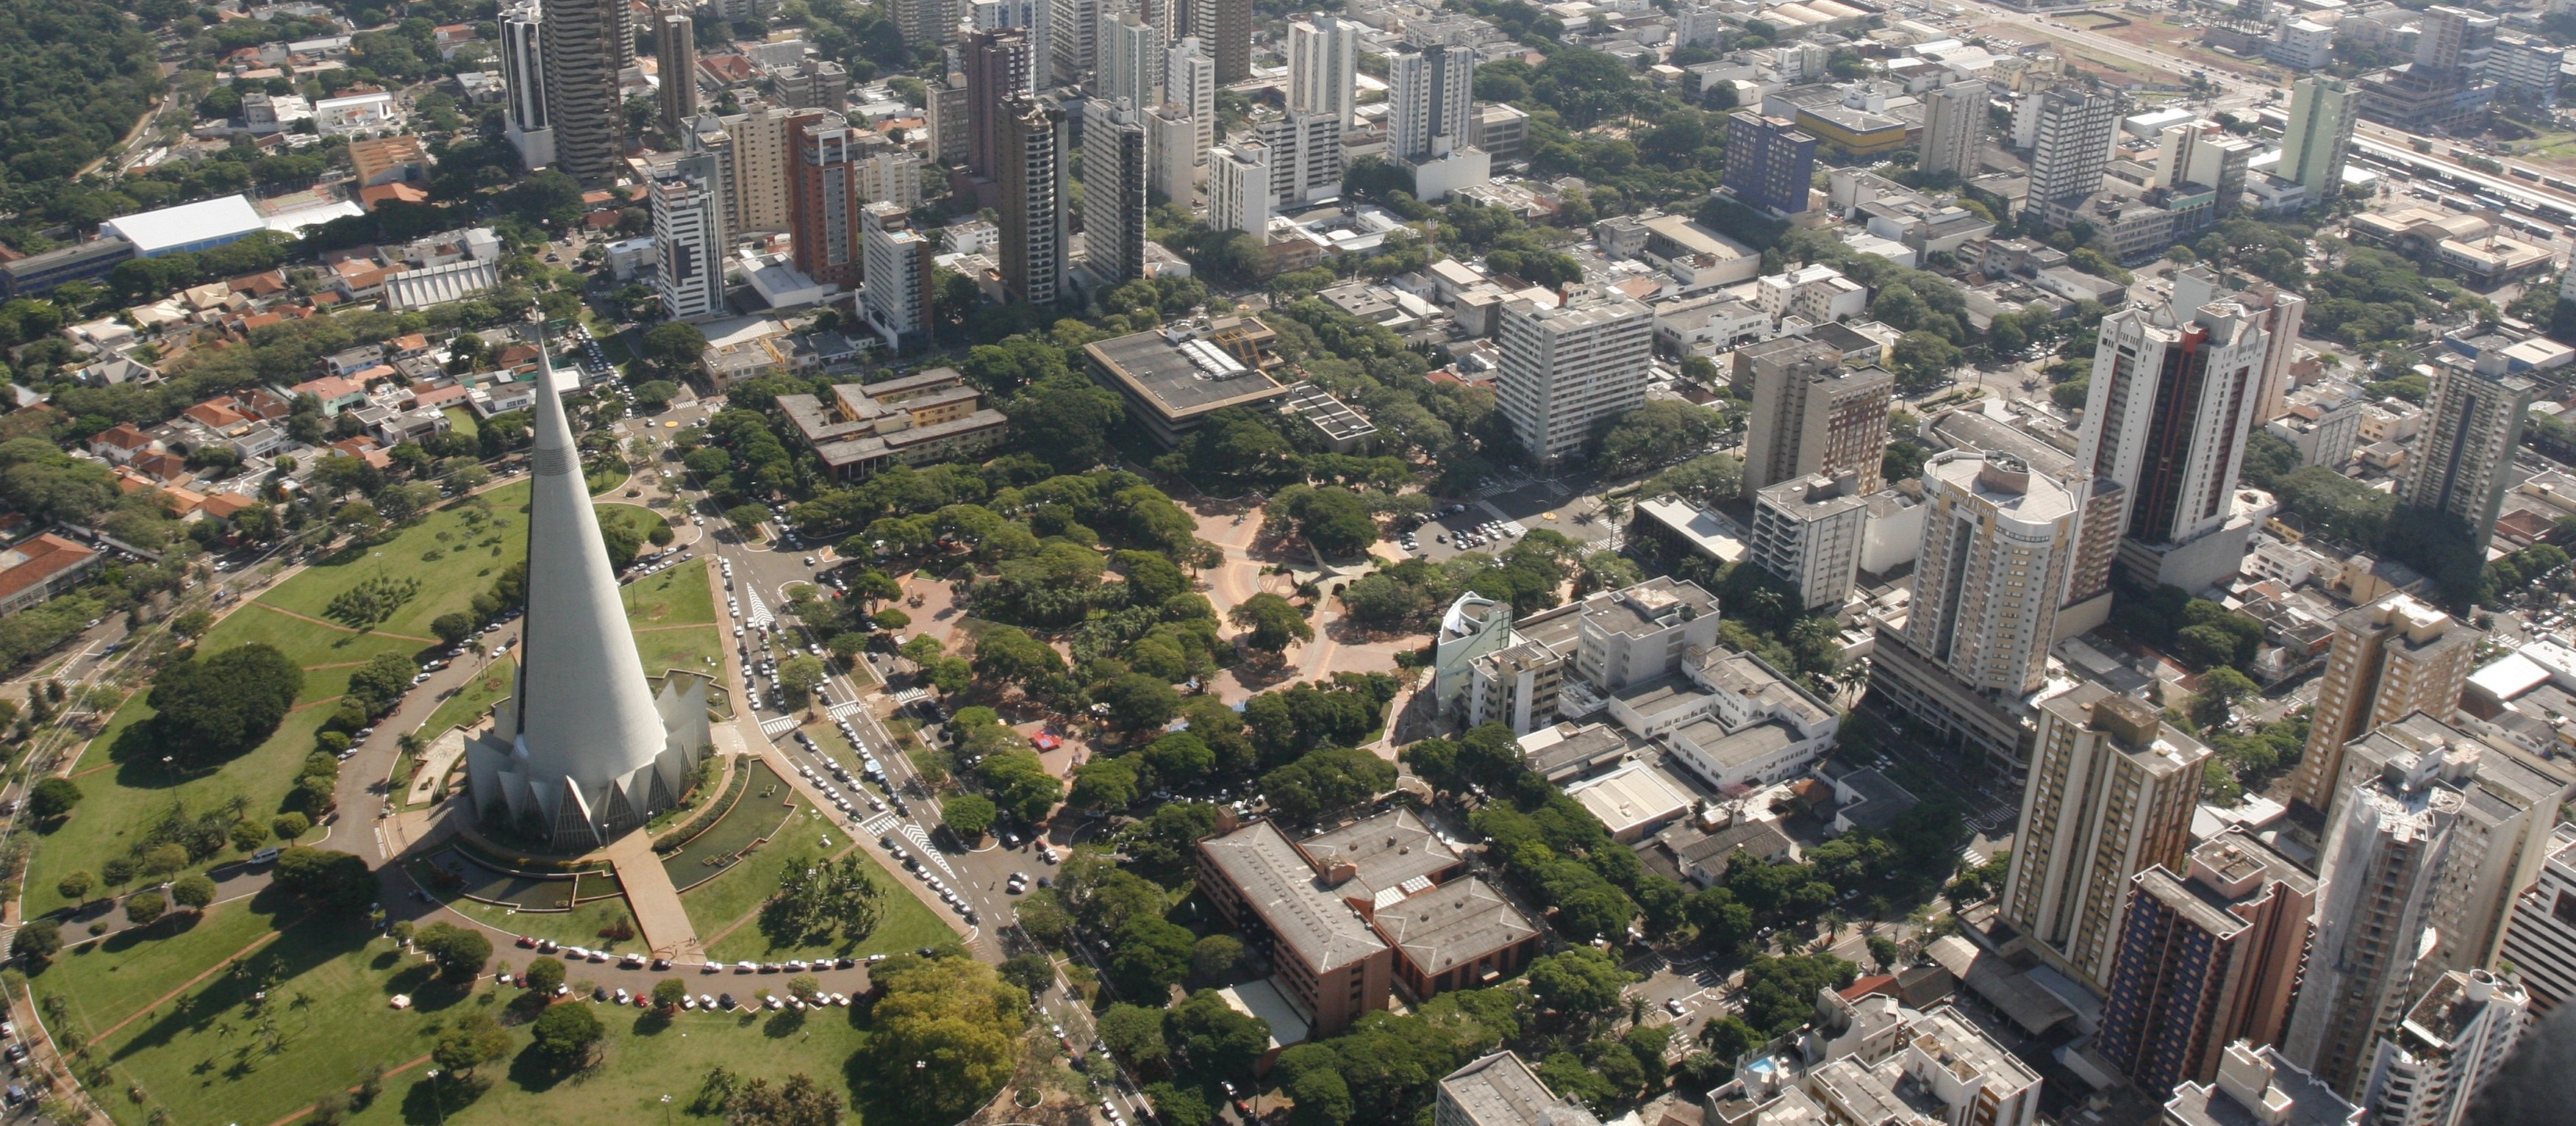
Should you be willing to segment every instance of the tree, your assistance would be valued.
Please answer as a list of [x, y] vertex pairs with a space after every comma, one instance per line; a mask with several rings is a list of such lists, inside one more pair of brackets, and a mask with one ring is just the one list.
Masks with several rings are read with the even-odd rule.
[[597, 1044], [605, 1034], [606, 1028], [588, 1002], [572, 1000], [550, 1005], [531, 1026], [532, 1047], [564, 1065], [578, 1068], [587, 1065]]
[[13, 955], [33, 965], [42, 965], [61, 949], [60, 924], [52, 919], [41, 918], [28, 921], [16, 932], [11, 947]]
[[65, 900], [77, 904], [86, 902], [88, 896], [96, 887], [95, 877], [87, 871], [79, 870], [67, 874], [58, 881], [56, 887], [57, 893]]
[[1134, 766], [1128, 758], [1098, 758], [1077, 767], [1068, 799], [1068, 804], [1089, 809], [1118, 810], [1133, 804], [1139, 796], [1139, 779]]
[[310, 817], [300, 812], [287, 812], [272, 819], [270, 826], [271, 832], [280, 839], [292, 842], [311, 829]]
[[1254, 595], [1228, 612], [1229, 622], [1246, 631], [1245, 642], [1254, 649], [1278, 655], [1293, 641], [1310, 641], [1314, 636], [1312, 627], [1302, 610], [1275, 593], [1263, 592]]
[[524, 971], [526, 988], [541, 995], [550, 995], [565, 982], [566, 968], [563, 962], [550, 956], [540, 956], [530, 961]]
[[727, 1122], [734, 1126], [836, 1126], [843, 1121], [843, 1107], [840, 1097], [800, 1072], [791, 1075], [781, 1084], [774, 1087], [764, 1078], [755, 1078], [726, 1100], [724, 1107]]
[[676, 978], [666, 978], [656, 983], [651, 994], [655, 1008], [667, 1014], [680, 1009], [688, 996], [688, 988], [685, 982]]
[[488, 939], [478, 931], [443, 922], [434, 922], [417, 930], [415, 944], [444, 977], [457, 982], [469, 981], [480, 974], [483, 965], [491, 956], [492, 948]]
[[1677, 461], [1706, 447], [1717, 436], [1721, 417], [1713, 410], [1680, 400], [1653, 400], [1603, 424], [1596, 442], [1599, 458], [1616, 474], [1632, 473]]
[[1570, 1022], [1583, 1023], [1609, 1014], [1620, 1007], [1624, 988], [1638, 977], [1622, 968], [1608, 953], [1593, 947], [1579, 947], [1533, 960], [1526, 975], [1532, 999], [1543, 1008]]
[[125, 906], [125, 916], [136, 927], [149, 927], [166, 913], [169, 903], [160, 892], [152, 890], [138, 891], [127, 898]]
[[2259, 686], [2234, 668], [2221, 665], [2199, 675], [2199, 690], [2191, 699], [2192, 719], [2206, 728], [2225, 725], [2236, 702], [2259, 693]]
[[1895, 940], [1883, 934], [1870, 934], [1865, 939], [1865, 944], [1877, 968], [1882, 972], [1890, 972], [1902, 957], [1901, 949]]
[[1238, 1012], [1213, 989], [1201, 989], [1173, 1008], [1165, 1016], [1164, 1037], [1174, 1052], [1187, 1061], [1187, 1075], [1209, 1085], [1219, 1080], [1249, 1081], [1254, 1065], [1267, 1048], [1271, 1031], [1266, 1020]]
[[457, 611], [440, 615], [431, 622], [431, 630], [446, 644], [452, 646], [460, 644], [473, 636], [479, 625], [474, 616], [463, 611]]
[[1143, 673], [1128, 673], [1112, 679], [1094, 690], [1094, 699], [1110, 706], [1109, 719], [1122, 730], [1137, 731], [1160, 727], [1178, 713], [1181, 701], [1178, 692], [1163, 678]]
[[650, 380], [633, 388], [632, 395], [635, 408], [643, 414], [657, 414], [662, 412], [679, 396], [680, 388], [676, 383], [666, 380]]
[[1006, 960], [998, 967], [998, 972], [1003, 979], [1021, 988], [1033, 996], [1043, 994], [1054, 984], [1056, 971], [1052, 958], [1046, 954], [1033, 952], [1016, 956]]
[[1222, 981], [1230, 977], [1241, 964], [1245, 951], [1243, 943], [1233, 936], [1218, 934], [1200, 938], [1192, 948], [1190, 959], [1192, 976], [1203, 981]]
[[1331, 810], [1349, 807], [1371, 798], [1395, 783], [1397, 768], [1366, 749], [1330, 748], [1315, 751], [1262, 777], [1261, 784], [1277, 814], [1292, 819], [1309, 818]]
[[1154, 915], [1145, 915], [1129, 920], [1111, 939], [1111, 958], [1107, 968], [1109, 979], [1124, 995], [1138, 1000], [1161, 1001], [1169, 987], [1182, 981], [1190, 971], [1195, 938], [1189, 930]]
[[990, 799], [977, 794], [957, 794], [943, 799], [940, 806], [941, 817], [951, 832], [965, 842], [972, 842], [980, 839], [989, 831], [996, 817], [996, 807]]
[[470, 1012], [463, 1015], [438, 1038], [431, 1053], [433, 1061], [446, 1071], [461, 1076], [471, 1076], [480, 1066], [506, 1058], [512, 1049], [512, 1036], [488, 1013]]
[[147, 701], [155, 711], [151, 724], [161, 746], [197, 765], [228, 760], [255, 747], [276, 730], [303, 686], [304, 671], [272, 646], [254, 642], [207, 657], [193, 657], [169, 664], [156, 674]]
[[1678, 495], [1704, 502], [1733, 498], [1740, 493], [1742, 481], [1742, 463], [1737, 457], [1727, 454], [1709, 454], [1691, 459], [1664, 471], [1648, 481], [1637, 495], [1646, 498], [1668, 495]]
[[39, 821], [52, 821], [66, 816], [84, 795], [76, 783], [67, 778], [49, 777], [36, 783], [28, 792], [28, 812]]
[[786, 694], [790, 707], [803, 707], [812, 700], [815, 690], [827, 681], [829, 673], [820, 658], [808, 654], [795, 657], [779, 666], [776, 684]]
[[173, 882], [170, 889], [170, 897], [175, 905], [193, 912], [200, 912], [213, 903], [217, 893], [217, 888], [213, 880], [203, 873], [191, 873]]
[[1819, 988], [1843, 988], [1857, 976], [1857, 967], [1843, 959], [1825, 954], [1777, 957], [1757, 957], [1743, 969], [1746, 1001], [1742, 1014], [1746, 1022], [1758, 1032], [1770, 1036], [1784, 1035], [1806, 1021], [1813, 1010]]
[[1901, 383], [1908, 388], [1926, 388], [1946, 377], [1962, 360], [1962, 351], [1948, 339], [1935, 332], [1919, 330], [1905, 333], [1893, 347], [1893, 367]]
[[1164, 1012], [1159, 1008], [1116, 1002], [1103, 1012], [1096, 1023], [1096, 1031], [1112, 1052], [1136, 1069], [1153, 1069], [1166, 1058], [1169, 1050], [1163, 1035]]
[[904, 1092], [917, 1104], [922, 1120], [951, 1121], [988, 1100], [1013, 1071], [1017, 1037], [1027, 1022], [1028, 994], [1000, 979], [991, 966], [965, 957], [926, 958], [898, 954], [871, 970], [871, 981], [882, 990], [872, 1013], [877, 1028], [861, 1050], [860, 1064], [876, 1075], [905, 1075]]
[[642, 335], [641, 356], [663, 378], [675, 380], [687, 378], [689, 374], [697, 370], [708, 343], [704, 333], [695, 325], [671, 320], [655, 327]]

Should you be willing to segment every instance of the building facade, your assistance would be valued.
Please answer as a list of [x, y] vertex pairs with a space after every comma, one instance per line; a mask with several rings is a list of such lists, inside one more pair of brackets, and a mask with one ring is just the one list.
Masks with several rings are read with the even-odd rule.
[[2294, 81], [2277, 174], [2301, 185], [2311, 206], [2339, 195], [2360, 101], [2348, 81], [2326, 76], [2307, 76]]
[[1746, 559], [1791, 585], [1805, 611], [1833, 614], [1849, 595], [1857, 572], [1869, 515], [1869, 494], [1861, 492], [1857, 476], [1847, 473], [1834, 477], [1817, 474], [1792, 479], [1757, 490], [1751, 541]]
[[698, 155], [679, 160], [667, 175], [655, 179], [649, 187], [654, 247], [658, 259], [655, 286], [668, 320], [695, 321], [718, 317], [726, 311], [724, 279], [726, 239], [723, 209], [718, 188], [721, 182], [718, 162], [710, 155]]
[[2544, 1013], [2576, 996], [2576, 826], [2556, 826], [2537, 882], [2517, 897], [2499, 954], [2512, 964], [2521, 978], [2535, 1013]]
[[861, 133], [838, 114], [808, 111], [791, 117], [789, 130], [794, 148], [789, 178], [789, 217], [795, 269], [815, 281], [855, 291], [862, 271], [859, 242], [857, 171]]
[[2166, 1090], [2186, 1081], [2209, 1083], [2219, 1069], [2227, 1044], [2278, 1044], [2303, 978], [2319, 884], [2309, 872], [2239, 827], [2230, 829], [2192, 849], [2185, 868], [2152, 867], [2134, 876], [2096, 1044], [2103, 1057], [2143, 1090]]
[[2398, 497], [2406, 507], [2445, 514], [2460, 521], [2482, 556], [2491, 538], [2524, 420], [2538, 393], [2537, 383], [2525, 377], [2506, 374], [2502, 356], [2483, 356], [2475, 368], [2466, 370], [2446, 365], [2437, 366], [2427, 407], [2425, 433], [2412, 453]]
[[607, 182], [620, 162], [624, 128], [618, 91], [619, 71], [634, 52], [628, 5], [624, 0], [550, 0], [542, 5], [542, 45], [545, 112], [552, 128], [555, 167], [589, 187]]
[[1009, 27], [972, 33], [965, 38], [962, 54], [966, 90], [967, 166], [971, 175], [999, 178], [1002, 115], [1011, 99], [1029, 94], [1035, 62], [1031, 37], [1025, 28]]
[[2529, 998], [2513, 977], [2476, 969], [2447, 972], [2432, 984], [2399, 1025], [2379, 1041], [2360, 1103], [2378, 1126], [2461, 1126], [2478, 1092], [2501, 1067], [2529, 1026]]
[[1746, 110], [1730, 114], [1722, 186], [1750, 206], [1781, 217], [1806, 212], [1812, 186], [1816, 138], [1786, 118], [1767, 117]]
[[1000, 112], [996, 174], [1000, 192], [1000, 271], [1004, 289], [1011, 299], [1042, 307], [1058, 301], [1067, 263], [1067, 219], [1061, 204], [1065, 126], [1063, 111], [1024, 96], [1007, 101]]
[[1883, 485], [1881, 463], [1888, 435], [1887, 417], [1894, 390], [1894, 375], [1876, 367], [1844, 368], [1840, 350], [1820, 343], [1806, 342], [1767, 350], [1753, 359], [1753, 395], [1745, 449], [1743, 488], [1748, 497], [1776, 483], [1814, 475], [1855, 478], [1854, 490], [1865, 496]]
[[2030, 167], [2028, 197], [2031, 209], [2057, 223], [2055, 216], [2071, 212], [2088, 197], [2099, 192], [2118, 124], [2123, 98], [2117, 91], [2094, 87], [2059, 85], [2038, 95], [2037, 124]]
[[1965, 179], [1978, 174], [1978, 148], [1985, 130], [1990, 99], [1984, 82], [1953, 82], [1924, 95], [1925, 124], [1918, 166], [1924, 173], [1953, 175]]
[[2372, 730], [2418, 712], [2446, 721], [2454, 715], [2483, 633], [2409, 594], [2397, 593], [2336, 616], [2326, 671], [2319, 684], [2309, 738], [2289, 786], [2293, 798], [2326, 815], [2339, 800], [2345, 747]]
[[664, 126], [671, 135], [679, 136], [700, 113], [697, 58], [693, 22], [686, 12], [665, 10], [659, 15], [656, 25], [656, 57], [660, 83], [658, 95]]
[[1288, 66], [1287, 107], [1291, 113], [1335, 116], [1346, 129], [1352, 121], [1356, 95], [1358, 24], [1331, 15], [1319, 14], [1289, 23], [1287, 47]]
[[1391, 154], [1400, 161], [1417, 162], [1438, 158], [1467, 145], [1475, 52], [1463, 47], [1434, 45], [1389, 54], [1388, 134]]
[[907, 210], [887, 201], [867, 204], [861, 214], [865, 282], [861, 310], [867, 322], [891, 350], [903, 351], [927, 343], [931, 334], [934, 298], [933, 270], [936, 247], [920, 232], [912, 229]]
[[1148, 183], [1148, 137], [1145, 114], [1132, 103], [1089, 102], [1084, 115], [1084, 267], [1098, 285], [1111, 287], [1144, 277]]
[[550, 166], [554, 162], [553, 137], [546, 104], [545, 61], [543, 39], [543, 10], [538, 0], [520, 0], [503, 11], [499, 27], [501, 35], [500, 62], [506, 93], [504, 112], [505, 136], [519, 153], [526, 168], [534, 170]]
[[1566, 305], [1550, 308], [1525, 300], [1506, 304], [1500, 317], [1499, 403], [1517, 438], [1533, 456], [1551, 463], [1582, 450], [1599, 422], [1621, 415], [1643, 403], [1650, 362], [1652, 311], [1646, 306], [1620, 296], [1584, 293]]

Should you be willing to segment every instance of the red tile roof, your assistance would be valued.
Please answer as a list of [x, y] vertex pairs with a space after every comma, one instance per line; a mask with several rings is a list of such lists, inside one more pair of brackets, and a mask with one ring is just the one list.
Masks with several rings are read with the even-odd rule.
[[17, 545], [11, 551], [23, 557], [19, 562], [0, 571], [0, 601], [38, 584], [46, 582], [96, 555], [93, 549], [47, 532]]

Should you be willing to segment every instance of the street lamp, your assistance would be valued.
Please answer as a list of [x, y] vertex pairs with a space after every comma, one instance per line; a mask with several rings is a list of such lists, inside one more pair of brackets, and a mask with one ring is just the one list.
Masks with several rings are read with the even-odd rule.
[[670, 1118], [670, 1105], [672, 1101], [672, 1096], [668, 1094], [660, 1095], [659, 1100], [665, 1111], [666, 1126], [669, 1126]]
[[426, 1076], [430, 1082], [433, 1097], [433, 1101], [438, 1123], [443, 1126], [443, 1102], [439, 1095], [438, 1080], [442, 1072], [436, 1068], [431, 1068], [426, 1071]]

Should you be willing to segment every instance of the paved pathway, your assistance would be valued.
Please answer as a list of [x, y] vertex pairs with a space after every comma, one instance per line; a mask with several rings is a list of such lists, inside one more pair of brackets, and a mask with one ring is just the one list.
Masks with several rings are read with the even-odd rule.
[[652, 845], [651, 833], [629, 832], [610, 844], [603, 852], [614, 866], [626, 898], [652, 954], [679, 961], [702, 961], [705, 954], [676, 888]]

